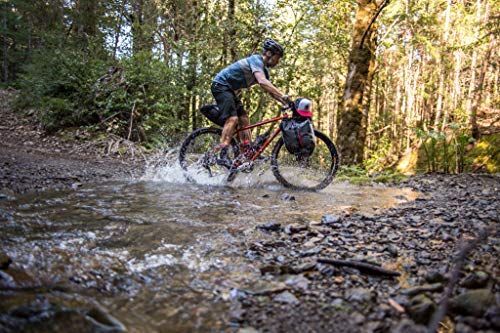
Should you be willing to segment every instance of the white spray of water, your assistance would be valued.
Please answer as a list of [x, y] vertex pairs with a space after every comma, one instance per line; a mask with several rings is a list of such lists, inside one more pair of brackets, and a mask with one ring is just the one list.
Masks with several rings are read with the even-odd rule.
[[178, 148], [174, 148], [167, 151], [163, 154], [159, 154], [153, 157], [148, 160], [145, 172], [141, 179], [145, 181], [162, 182], [181, 184], [191, 182], [204, 185], [216, 185], [220, 186], [225, 184], [225, 175], [221, 175], [216, 177], [211, 177], [203, 170], [192, 170], [188, 172], [182, 169], [179, 163], [178, 156]]
[[255, 170], [251, 173], [239, 173], [234, 181], [229, 184], [226, 182], [227, 173], [222, 173], [215, 176], [211, 176], [203, 169], [186, 171], [181, 168], [178, 158], [178, 148], [173, 148], [164, 153], [152, 157], [148, 160], [144, 175], [139, 179], [143, 181], [162, 182], [178, 184], [193, 183], [203, 185], [222, 186], [241, 187], [245, 188], [259, 186], [265, 186], [280, 187], [271, 172], [268, 164], [257, 166]]

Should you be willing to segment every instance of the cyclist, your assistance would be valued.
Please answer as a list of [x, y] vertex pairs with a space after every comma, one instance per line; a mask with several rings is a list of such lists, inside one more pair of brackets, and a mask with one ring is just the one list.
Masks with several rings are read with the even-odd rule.
[[[231, 162], [228, 158], [228, 147], [237, 127], [243, 127], [249, 125], [249, 120], [248, 115], [244, 109], [241, 101], [239, 97], [241, 90], [257, 84], [279, 102], [286, 104], [290, 102], [290, 98], [274, 86], [269, 80], [269, 68], [273, 68], [277, 65], [284, 54], [284, 50], [282, 46], [272, 39], [266, 39], [263, 44], [263, 49], [261, 54], [255, 54], [234, 63], [225, 68], [216, 75], [212, 82], [211, 91], [217, 103], [219, 110], [219, 118], [224, 124], [220, 144], [216, 147], [216, 151], [220, 151], [218, 163], [230, 167]], [[251, 138], [250, 130], [240, 132], [240, 140], [243, 151], [249, 146]]]

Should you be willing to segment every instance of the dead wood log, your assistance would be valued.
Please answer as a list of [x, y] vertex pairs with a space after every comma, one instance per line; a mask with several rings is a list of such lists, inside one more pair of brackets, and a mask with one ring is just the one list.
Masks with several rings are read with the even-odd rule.
[[363, 262], [358, 261], [346, 260], [341, 260], [325, 258], [318, 258], [317, 261], [319, 263], [328, 264], [336, 266], [340, 266], [349, 267], [357, 269], [362, 272], [369, 274], [377, 275], [396, 276], [400, 276], [399, 272], [388, 270], [381, 267]]

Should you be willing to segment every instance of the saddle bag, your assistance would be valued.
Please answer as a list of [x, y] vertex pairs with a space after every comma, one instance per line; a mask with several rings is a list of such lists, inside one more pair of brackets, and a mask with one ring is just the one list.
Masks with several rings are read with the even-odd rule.
[[220, 117], [220, 111], [217, 105], [213, 104], [211, 105], [205, 105], [201, 107], [200, 112], [212, 122], [219, 126], [224, 127], [224, 122]]
[[310, 119], [298, 118], [295, 117], [291, 118], [283, 119], [280, 125], [282, 131], [282, 135], [286, 149], [291, 153], [299, 157], [309, 157], [314, 152], [316, 140], [312, 123]]

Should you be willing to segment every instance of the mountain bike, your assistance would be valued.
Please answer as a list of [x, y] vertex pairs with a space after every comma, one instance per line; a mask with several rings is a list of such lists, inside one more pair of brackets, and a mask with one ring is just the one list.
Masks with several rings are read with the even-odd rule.
[[[238, 139], [238, 132], [254, 129], [265, 125], [282, 121], [291, 117], [289, 113], [294, 107], [293, 103], [280, 109], [280, 115], [273, 118], [261, 121], [238, 129], [232, 139], [229, 149], [230, 166], [218, 164], [218, 152], [214, 149], [220, 142], [222, 129], [216, 127], [200, 128], [190, 133], [181, 146], [179, 154], [180, 165], [187, 179], [192, 181], [194, 174], [204, 174], [210, 177], [216, 177], [227, 174], [227, 181], [231, 183], [240, 172], [248, 173], [253, 171], [255, 166], [270, 161], [271, 170], [276, 179], [285, 187], [295, 189], [315, 191], [325, 188], [331, 183], [340, 163], [336, 146], [327, 136], [319, 131], [314, 130], [316, 141], [315, 149], [311, 155], [306, 157], [291, 153], [286, 149], [283, 138], [279, 136], [282, 128], [271, 129], [258, 136], [248, 149], [241, 151]], [[278, 139], [273, 148], [270, 157], [263, 154], [266, 149], [277, 137]]]

